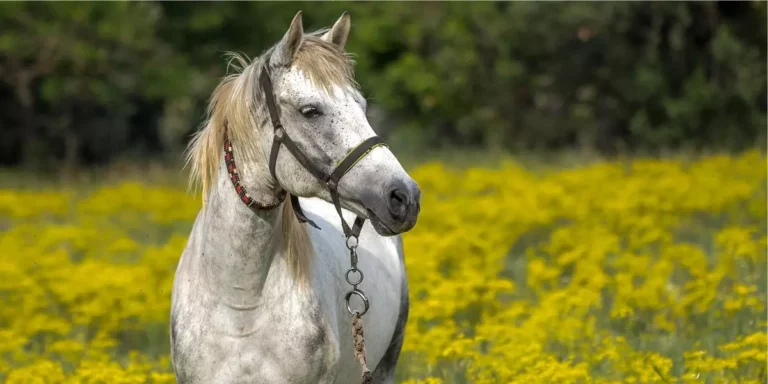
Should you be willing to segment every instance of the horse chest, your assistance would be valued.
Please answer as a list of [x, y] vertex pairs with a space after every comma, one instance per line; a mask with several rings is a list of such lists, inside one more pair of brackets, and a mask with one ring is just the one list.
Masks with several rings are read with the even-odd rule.
[[221, 383], [318, 383], [333, 382], [339, 347], [327, 320], [323, 316], [317, 303], [305, 303], [300, 307], [287, 303], [281, 304], [277, 301], [274, 305], [246, 311], [233, 310], [222, 306], [199, 319], [199, 325], [189, 327], [177, 335], [175, 342], [180, 346], [194, 344], [194, 348], [185, 348], [189, 353], [179, 357], [178, 365], [186, 367], [186, 371], [179, 378], [180, 383], [214, 382]]

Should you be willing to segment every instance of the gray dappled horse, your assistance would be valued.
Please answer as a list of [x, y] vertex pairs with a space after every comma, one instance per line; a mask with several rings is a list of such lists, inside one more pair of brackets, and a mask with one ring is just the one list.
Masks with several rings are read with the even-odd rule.
[[[176, 271], [172, 297], [171, 336], [173, 363], [178, 383], [360, 383], [361, 367], [353, 357], [351, 317], [344, 299], [350, 289], [344, 277], [350, 266], [350, 253], [345, 242], [358, 233], [358, 268], [366, 274], [359, 288], [372, 303], [365, 317], [365, 349], [374, 382], [392, 383], [408, 311], [408, 295], [400, 234], [411, 229], [418, 220], [420, 189], [374, 132], [366, 118], [366, 101], [357, 88], [351, 61], [343, 49], [350, 29], [350, 16], [345, 13], [329, 30], [305, 35], [299, 11], [281, 41], [251, 62], [233, 55], [239, 71], [224, 78], [213, 93], [208, 110], [209, 120], [190, 145], [188, 161], [192, 169], [192, 179], [202, 186], [204, 205], [197, 217]], [[353, 295], [352, 307], [361, 308], [363, 302]], [[353, 229], [345, 224], [358, 216]]]

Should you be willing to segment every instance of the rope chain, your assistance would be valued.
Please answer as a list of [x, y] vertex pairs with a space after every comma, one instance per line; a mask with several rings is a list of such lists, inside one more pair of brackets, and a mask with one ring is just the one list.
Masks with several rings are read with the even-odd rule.
[[[347, 271], [345, 276], [346, 280], [352, 287], [345, 297], [348, 312], [352, 315], [352, 319], [353, 353], [356, 360], [360, 363], [362, 372], [362, 384], [371, 384], [373, 380], [372, 374], [367, 365], [365, 353], [364, 337], [362, 317], [369, 309], [369, 302], [363, 291], [357, 287], [363, 280], [364, 276], [362, 271], [357, 268], [358, 257], [356, 251], [359, 239], [355, 236], [349, 236], [346, 242], [347, 247], [350, 251], [350, 267]], [[350, 300], [353, 295], [359, 296], [362, 300], [364, 305], [363, 311], [353, 310], [350, 304]], [[353, 243], [349, 242], [354, 239]]]

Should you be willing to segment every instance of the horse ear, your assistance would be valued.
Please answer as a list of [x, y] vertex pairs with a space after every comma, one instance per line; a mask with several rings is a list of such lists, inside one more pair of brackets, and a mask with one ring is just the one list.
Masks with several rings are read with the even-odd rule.
[[349, 34], [351, 26], [351, 19], [349, 13], [345, 11], [329, 31], [324, 34], [321, 38], [323, 40], [334, 44], [343, 50]]
[[278, 45], [273, 56], [275, 62], [285, 65], [290, 64], [302, 43], [303, 39], [302, 11], [299, 11], [294, 17], [288, 30]]

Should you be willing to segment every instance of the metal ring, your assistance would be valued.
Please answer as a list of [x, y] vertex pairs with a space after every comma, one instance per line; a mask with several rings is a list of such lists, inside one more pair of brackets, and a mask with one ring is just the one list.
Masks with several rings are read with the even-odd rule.
[[[364, 276], [362, 271], [356, 268], [350, 268], [346, 273], [345, 277], [348, 284], [355, 286], [359, 284], [363, 281]], [[350, 273], [359, 273], [359, 278], [360, 279], [355, 282], [353, 282], [350, 278]]]
[[[368, 299], [363, 292], [357, 289], [348, 292], [345, 297], [348, 312], [353, 315], [357, 312], [359, 316], [363, 316], [368, 311], [369, 307], [369, 303]], [[363, 312], [353, 311], [350, 306], [350, 299], [353, 294], [359, 296], [363, 300], [364, 304], [364, 308]]]
[[[358, 247], [359, 241], [358, 237], [354, 235], [350, 235], [352, 236], [347, 237], [346, 242], [346, 247], [351, 250]], [[353, 239], [354, 239], [354, 242], [351, 246], [350, 244], [350, 240]]]

